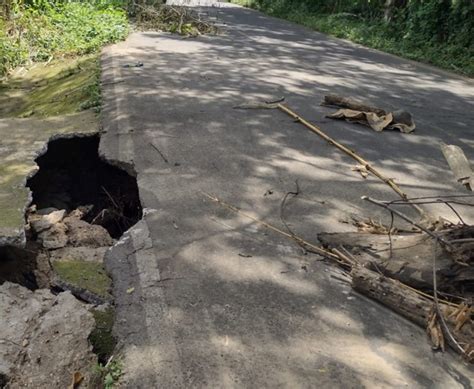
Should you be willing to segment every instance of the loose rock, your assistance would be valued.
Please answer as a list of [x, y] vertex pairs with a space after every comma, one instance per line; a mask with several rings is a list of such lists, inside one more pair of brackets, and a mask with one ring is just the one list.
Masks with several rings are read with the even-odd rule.
[[83, 387], [88, 387], [94, 367], [97, 362], [96, 356], [92, 353], [88, 338], [94, 327], [94, 320], [92, 314], [68, 292], [55, 296], [47, 290], [41, 289], [33, 292], [21, 286], [7, 282], [0, 286], [0, 328], [2, 328], [2, 339], [0, 339], [0, 375], [8, 379], [10, 387], [41, 388], [66, 388], [70, 386], [71, 377], [74, 372], [79, 372], [84, 376]]
[[38, 235], [38, 239], [42, 244], [43, 247], [47, 249], [56, 249], [61, 248], [66, 246], [68, 242], [68, 238], [67, 234], [68, 228], [64, 223], [60, 222], [55, 224], [50, 228], [42, 232]]
[[45, 215], [41, 215], [37, 213], [30, 216], [29, 220], [31, 227], [36, 233], [40, 233], [50, 228], [55, 224], [59, 222], [63, 219], [65, 214], [65, 210], [56, 210], [58, 211], [53, 211]]

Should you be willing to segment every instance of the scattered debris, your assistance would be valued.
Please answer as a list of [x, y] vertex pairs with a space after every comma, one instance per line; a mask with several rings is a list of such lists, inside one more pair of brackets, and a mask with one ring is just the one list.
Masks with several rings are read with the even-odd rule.
[[[445, 339], [446, 337], [437, 312], [433, 311], [433, 300], [421, 295], [415, 290], [409, 289], [400, 282], [363, 267], [358, 266], [353, 268], [351, 272], [353, 288], [359, 292], [368, 296], [376, 300], [417, 324], [426, 328], [429, 335], [433, 343], [433, 348], [444, 350]], [[448, 322], [446, 324], [449, 331], [457, 338], [456, 342], [461, 346], [462, 353], [471, 363], [474, 359], [474, 321], [471, 319], [465, 321], [463, 326], [459, 327], [453, 314], [459, 311], [461, 305], [439, 302], [441, 312]], [[457, 346], [450, 344], [455, 350]], [[473, 313], [471, 308], [469, 313]], [[455, 328], [459, 328], [456, 332]]]
[[0, 326], [2, 330], [2, 339], [0, 339], [0, 376], [6, 376], [11, 387], [50, 388], [66, 389], [71, 383], [71, 373], [76, 372], [80, 373], [84, 387], [88, 385], [97, 363], [97, 358], [88, 342], [88, 338], [94, 327], [94, 319], [91, 313], [77, 300], [69, 292], [61, 293], [56, 296], [44, 288], [33, 292], [19, 285], [6, 282], [0, 285]]
[[[420, 290], [429, 291], [433, 289], [432, 263], [431, 259], [435, 248], [435, 241], [426, 234], [404, 234], [392, 233], [390, 241], [387, 236], [388, 231], [384, 234], [376, 234], [364, 232], [332, 233], [319, 233], [318, 238], [323, 246], [330, 249], [344, 246], [356, 260], [359, 264], [384, 275], [398, 280], [412, 287]], [[445, 292], [453, 296], [460, 296], [468, 299], [474, 296], [474, 240], [472, 243], [458, 244], [454, 251], [439, 249], [436, 256], [437, 268], [437, 285], [440, 293]], [[461, 235], [465, 239], [474, 237], [474, 227], [459, 227], [439, 233], [448, 241], [457, 241]]]
[[[325, 116], [334, 119], [344, 119], [349, 122], [357, 123], [371, 127], [375, 131], [380, 132], [386, 129], [397, 129], [404, 133], [410, 133], [414, 131], [415, 125], [409, 112], [405, 111], [399, 111], [381, 116], [378, 116], [376, 113], [351, 110], [347, 109], [341, 109], [333, 113]], [[395, 117], [400, 117], [403, 121], [398, 121]]]
[[457, 181], [463, 185], [469, 190], [474, 192], [474, 174], [471, 167], [469, 162], [463, 151], [459, 146], [453, 145], [447, 145], [441, 142], [441, 149], [444, 156], [447, 162]]
[[[346, 146], [340, 143], [326, 134], [322, 129], [306, 120], [300, 116], [290, 108], [283, 104], [282, 105], [283, 98], [278, 99], [278, 100], [266, 102], [252, 102], [236, 106], [234, 106], [234, 109], [260, 109], [264, 108], [269, 109], [278, 109], [293, 118], [297, 122], [301, 123], [307, 128], [338, 149], [348, 155], [355, 160], [369, 172], [388, 185], [404, 200], [408, 202], [408, 197], [395, 182], [393, 178], [387, 177], [357, 153]], [[425, 216], [425, 212], [422, 208], [415, 204], [411, 205], [420, 215]]]
[[365, 125], [370, 127], [379, 133], [385, 129], [396, 129], [404, 133], [410, 133], [414, 131], [416, 127], [411, 114], [404, 110], [397, 110], [392, 112], [388, 112], [380, 108], [368, 106], [354, 99], [333, 95], [326, 95], [321, 105], [326, 105], [343, 107], [346, 109], [341, 109], [332, 114], [325, 116], [334, 119], [344, 119], [348, 121]]
[[[445, 337], [450, 346], [470, 361], [474, 361], [474, 324], [471, 305], [474, 292], [472, 288], [474, 277], [474, 227], [464, 226], [446, 231], [442, 237], [422, 228], [423, 234], [392, 237], [392, 230], [388, 228], [388, 240], [382, 248], [381, 243], [385, 236], [358, 233], [344, 234], [319, 234], [325, 245], [312, 244], [291, 232], [286, 232], [275, 226], [254, 217], [208, 193], [202, 193], [210, 200], [263, 226], [294, 241], [309, 251], [320, 255], [338, 264], [352, 276], [352, 284], [355, 289], [388, 306], [428, 330], [434, 342], [434, 347], [443, 349]], [[426, 252], [435, 251], [438, 242], [445, 242], [443, 250], [439, 254], [441, 260], [441, 270], [436, 265], [436, 254], [432, 262], [426, 260], [431, 256]], [[439, 301], [438, 296], [438, 277], [442, 295], [455, 301]], [[418, 245], [419, 257], [414, 257], [413, 245]], [[426, 288], [426, 292], [416, 288], [422, 286]], [[434, 295], [429, 294], [431, 286]], [[399, 278], [408, 283], [399, 282]], [[435, 318], [431, 313], [435, 309]], [[400, 251], [393, 257], [395, 251]]]
[[146, 30], [156, 30], [177, 33], [181, 35], [193, 37], [204, 34], [216, 34], [218, 30], [215, 24], [205, 20], [197, 13], [189, 7], [176, 6], [172, 6], [164, 4], [156, 4], [152, 6], [146, 6], [135, 4], [136, 8], [136, 24], [139, 29]]

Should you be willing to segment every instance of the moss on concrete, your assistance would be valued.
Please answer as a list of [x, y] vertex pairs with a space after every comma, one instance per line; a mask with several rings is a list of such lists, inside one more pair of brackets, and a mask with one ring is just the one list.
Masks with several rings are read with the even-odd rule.
[[73, 261], [55, 261], [51, 264], [54, 270], [60, 279], [73, 285], [86, 289], [95, 294], [103, 297], [110, 298], [111, 279], [108, 276], [104, 268], [103, 264], [95, 262]]
[[68, 114], [80, 111], [84, 107], [88, 108], [93, 100], [97, 106], [97, 87], [99, 71], [98, 60], [96, 56], [87, 56], [77, 59], [71, 59], [49, 64], [38, 64], [26, 73], [17, 72], [6, 83], [0, 84], [0, 117], [17, 117], [21, 118], [34, 117], [41, 118]]

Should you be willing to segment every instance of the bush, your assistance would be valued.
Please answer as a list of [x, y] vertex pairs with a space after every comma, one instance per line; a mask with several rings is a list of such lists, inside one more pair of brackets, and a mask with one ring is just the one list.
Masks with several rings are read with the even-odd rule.
[[104, 1], [93, 4], [86, 2], [65, 2], [41, 0], [29, 0], [7, 21], [3, 21], [0, 27], [0, 74], [3, 74], [10, 69], [29, 60], [34, 61], [43, 61], [55, 57], [86, 54], [96, 51], [105, 44], [123, 39], [128, 33], [128, 22], [126, 12], [121, 8], [108, 5]]

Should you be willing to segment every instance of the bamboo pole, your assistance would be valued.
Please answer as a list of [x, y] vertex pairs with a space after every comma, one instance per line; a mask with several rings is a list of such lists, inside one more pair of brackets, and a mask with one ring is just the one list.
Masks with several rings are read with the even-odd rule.
[[404, 200], [414, 208], [421, 216], [425, 216], [425, 212], [422, 208], [415, 204], [410, 203], [408, 196], [401, 189], [392, 179], [387, 177], [378, 170], [370, 165], [370, 163], [356, 153], [326, 134], [318, 127], [309, 122], [300, 116], [288, 107], [278, 102], [275, 107], [277, 108], [305, 126], [313, 132], [318, 135], [329, 143], [348, 155], [366, 168], [371, 173], [388, 185]]

